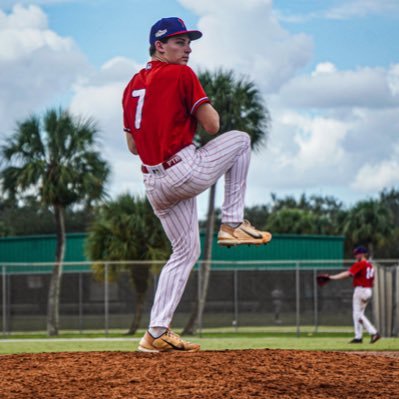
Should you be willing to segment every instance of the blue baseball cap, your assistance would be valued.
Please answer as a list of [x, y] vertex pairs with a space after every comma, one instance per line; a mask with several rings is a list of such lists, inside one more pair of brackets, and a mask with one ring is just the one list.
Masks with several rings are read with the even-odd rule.
[[366, 247], [362, 246], [360, 246], [356, 247], [353, 251], [354, 256], [355, 255], [362, 254], [368, 254], [368, 251]]
[[197, 30], [187, 30], [187, 29], [183, 20], [179, 18], [175, 17], [171, 17], [167, 18], [163, 18], [156, 22], [152, 27], [150, 32], [149, 41], [152, 46], [157, 40], [165, 39], [169, 37], [183, 34], [187, 34], [191, 40], [196, 40], [202, 37], [202, 33]]

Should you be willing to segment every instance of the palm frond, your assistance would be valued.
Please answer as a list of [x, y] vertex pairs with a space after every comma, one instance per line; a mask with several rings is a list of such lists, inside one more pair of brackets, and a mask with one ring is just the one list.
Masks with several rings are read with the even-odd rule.
[[[220, 134], [232, 130], [239, 130], [247, 132], [251, 138], [251, 144], [253, 149], [257, 149], [261, 147], [265, 144], [270, 128], [271, 119], [269, 112], [255, 83], [244, 77], [240, 78], [236, 77], [233, 71], [229, 70], [218, 70], [214, 72], [204, 71], [199, 73], [199, 78], [205, 90], [213, 105], [220, 115]], [[212, 138], [200, 129], [195, 140], [203, 145]]]
[[106, 195], [105, 184], [109, 176], [110, 170], [108, 165], [96, 148], [95, 138], [98, 133], [94, 121], [76, 118], [67, 111], [62, 109], [50, 109], [44, 115], [41, 123], [39, 116], [33, 116], [24, 121], [18, 123], [16, 133], [7, 138], [5, 144], [0, 148], [6, 166], [1, 173], [4, 189], [10, 192], [24, 191], [29, 188], [36, 187], [43, 203], [50, 207], [56, 204], [66, 207], [78, 203], [84, 203], [88, 204], [103, 199]]

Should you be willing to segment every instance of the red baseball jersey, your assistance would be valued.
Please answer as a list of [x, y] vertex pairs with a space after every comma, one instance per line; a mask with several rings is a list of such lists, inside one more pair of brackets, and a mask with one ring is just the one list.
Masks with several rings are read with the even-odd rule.
[[179, 151], [192, 143], [197, 126], [197, 122], [194, 116], [199, 106], [209, 101], [199, 80], [191, 68], [185, 65], [171, 64], [158, 61], [150, 61], [147, 66], [133, 77], [125, 89], [123, 97], [124, 130], [132, 134], [139, 155], [143, 163], [150, 166], [159, 164], [167, 160]]
[[372, 264], [366, 260], [362, 260], [353, 264], [349, 270], [350, 273], [353, 277], [353, 286], [356, 287], [361, 286], [359, 287], [371, 288], [373, 287], [374, 279], [374, 269]]

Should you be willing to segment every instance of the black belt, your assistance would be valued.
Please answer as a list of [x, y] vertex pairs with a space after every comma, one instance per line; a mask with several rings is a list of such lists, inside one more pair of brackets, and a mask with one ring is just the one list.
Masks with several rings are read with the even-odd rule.
[[[182, 161], [182, 158], [178, 155], [176, 155], [174, 156], [168, 160], [156, 166], [162, 166], [164, 170], [166, 170]], [[142, 173], [143, 173], [147, 174], [151, 172], [149, 170], [146, 165], [142, 165], [141, 168]]]

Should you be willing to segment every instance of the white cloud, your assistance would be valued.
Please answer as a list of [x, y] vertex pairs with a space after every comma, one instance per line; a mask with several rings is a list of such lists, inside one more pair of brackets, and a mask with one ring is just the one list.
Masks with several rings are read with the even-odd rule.
[[192, 58], [194, 62], [202, 67], [211, 68], [216, 68], [220, 67], [232, 69], [249, 76], [257, 81], [263, 90], [268, 93], [277, 91], [282, 84], [295, 75], [296, 72], [309, 62], [312, 52], [313, 45], [310, 37], [304, 34], [291, 34], [282, 28], [272, 12], [272, 2], [268, 0], [252, 0], [243, 2], [239, 0], [223, 0], [219, 1], [209, 0], [179, 0], [182, 5], [199, 15], [198, 27], [205, 33], [200, 44], [196, 45]]
[[34, 112], [69, 90], [72, 84], [81, 73], [87, 72], [88, 66], [86, 59], [71, 39], [60, 36], [48, 28], [47, 17], [39, 7], [33, 5], [25, 7], [16, 5], [9, 14], [0, 11], [0, 132], [6, 132], [10, 130], [15, 122]]
[[[375, 15], [392, 16], [399, 16], [399, 4], [397, 0], [341, 0], [341, 2], [328, 8], [320, 9], [304, 14], [298, 14], [286, 13], [282, 10], [277, 9], [274, 13], [279, 21], [289, 23], [304, 23], [312, 20], [319, 19], [344, 20], [359, 18]], [[318, 6], [322, 6], [322, 4], [317, 4]]]
[[42, 12], [40, 8], [31, 5], [28, 7], [22, 7], [20, 4], [15, 5], [11, 14], [6, 14], [0, 10], [0, 27], [1, 31], [7, 30], [30, 29], [38, 29], [42, 30], [47, 28], [47, 19], [46, 15]]
[[370, 163], [368, 162], [361, 167], [356, 176], [351, 186], [356, 190], [368, 192], [371, 191], [379, 191], [387, 187], [391, 187], [399, 184], [399, 142], [395, 145], [390, 159], [386, 159], [376, 163]]
[[370, 15], [376, 15], [381, 14], [388, 15], [399, 14], [399, 4], [397, 0], [353, 0], [351, 1], [345, 1], [341, 4], [331, 8], [325, 12], [325, 17], [332, 19], [347, 19], [357, 17], [362, 17]]
[[267, 149], [253, 157], [253, 164], [250, 170], [250, 185], [256, 185], [260, 178], [259, 173], [266, 177], [267, 185], [265, 189], [271, 191], [285, 188], [306, 190], [307, 189], [314, 189], [327, 182], [331, 185], [340, 184], [345, 176], [345, 171], [348, 155], [343, 145], [351, 128], [350, 124], [331, 118], [317, 116], [313, 117], [293, 112], [283, 112], [275, 117], [273, 134]]
[[123, 192], [129, 191], [133, 193], [144, 193], [139, 158], [131, 155], [127, 149], [125, 135], [123, 131], [122, 112], [122, 94], [126, 85], [135, 72], [142, 67], [131, 60], [121, 57], [117, 57], [109, 60], [98, 70], [74, 86], [74, 93], [70, 105], [71, 113], [93, 118], [97, 122], [101, 134], [103, 154], [112, 168], [112, 178], [110, 190], [112, 195]]
[[[292, 160], [291, 165], [297, 170], [301, 172], [306, 172], [314, 168], [323, 168], [328, 169], [335, 168], [341, 164], [345, 154], [342, 145], [343, 140], [346, 138], [349, 126], [346, 124], [336, 120], [323, 117], [316, 117], [312, 118], [306, 117], [296, 114], [288, 114], [282, 117], [282, 123], [292, 127], [296, 132], [294, 140], [298, 147], [298, 152], [295, 158]], [[334, 155], [329, 158], [328, 154]]]
[[122, 94], [126, 85], [135, 72], [139, 70], [140, 66], [131, 60], [122, 57], [118, 57], [109, 60], [98, 70], [74, 86], [74, 93], [70, 105], [70, 109], [73, 113], [88, 117], [92, 117], [99, 122], [103, 136], [108, 148], [120, 148], [120, 143], [123, 138], [124, 141], [122, 118]]
[[47, 5], [65, 3], [74, 3], [93, 2], [97, 0], [16, 0], [18, 1], [12, 0], [0, 0], [0, 8], [4, 9], [8, 9], [11, 8], [16, 5], [16, 3], [19, 5]]
[[253, 155], [249, 176], [248, 193], [248, 204], [267, 202], [270, 192], [285, 194], [302, 192], [335, 195], [346, 201], [352, 201], [363, 198], [365, 194], [374, 195], [384, 187], [398, 186], [399, 144], [398, 138], [399, 126], [399, 115], [398, 108], [380, 109], [363, 109], [351, 108], [337, 111], [333, 109], [312, 115], [308, 110], [292, 111], [282, 109], [280, 104], [278, 108], [271, 107], [273, 118], [273, 130], [267, 148]]
[[399, 89], [399, 64], [393, 65], [390, 69], [363, 67], [355, 70], [339, 71], [331, 62], [319, 63], [313, 72], [309, 75], [298, 76], [287, 82], [282, 88], [279, 93], [282, 102], [290, 106], [299, 107], [325, 108], [354, 107], [384, 107], [399, 106], [399, 96], [397, 96]]
[[396, 64], [391, 66], [388, 72], [387, 79], [388, 86], [391, 92], [392, 96], [399, 96], [399, 64]]
[[329, 62], [323, 62], [318, 64], [317, 64], [315, 69], [311, 74], [312, 77], [330, 74], [336, 73], [337, 71], [337, 69], [333, 63]]

